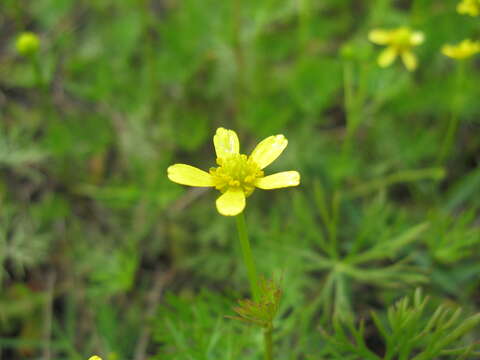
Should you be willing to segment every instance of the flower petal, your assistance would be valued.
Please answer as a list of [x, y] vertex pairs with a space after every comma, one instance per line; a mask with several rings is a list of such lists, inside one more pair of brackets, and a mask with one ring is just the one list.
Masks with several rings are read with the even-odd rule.
[[382, 51], [379, 56], [377, 61], [379, 66], [384, 68], [390, 66], [395, 60], [397, 56], [397, 52], [395, 48], [391, 47], [388, 47], [388, 48]]
[[221, 215], [228, 216], [233, 216], [237, 215], [243, 211], [245, 207], [246, 202], [244, 193], [242, 189], [236, 188], [230, 188], [224, 193], [216, 200], [216, 206], [218, 211]]
[[457, 54], [457, 50], [456, 46], [455, 46], [447, 44], [442, 47], [441, 51], [443, 55], [453, 58], [456, 58]]
[[406, 51], [401, 54], [402, 60], [405, 66], [409, 71], [413, 71], [417, 68], [418, 62], [417, 58], [413, 52], [409, 51]]
[[456, 45], [444, 45], [442, 48], [442, 53], [446, 56], [456, 59], [464, 59], [476, 54], [480, 52], [480, 42], [478, 41], [475, 42], [469, 39], [465, 39], [460, 43]]
[[411, 45], [416, 46], [417, 46], [423, 43], [425, 39], [425, 37], [424, 33], [419, 31], [416, 31], [412, 33], [410, 40]]
[[214, 186], [212, 176], [208, 173], [195, 167], [189, 165], [183, 164], [174, 164], [167, 169], [168, 177], [173, 182], [184, 185], [202, 187], [209, 187]]
[[234, 154], [239, 154], [239, 140], [237, 134], [232, 130], [228, 130], [224, 128], [218, 128], [215, 135], [213, 140], [216, 153], [218, 158], [223, 158], [229, 155]]
[[275, 189], [294, 186], [298, 186], [300, 182], [300, 174], [296, 171], [285, 171], [287, 172], [282, 172], [271, 175], [261, 178], [257, 179], [256, 183], [256, 187], [267, 190], [270, 189]]
[[472, 17], [478, 16], [480, 13], [480, 4], [479, 4], [474, 0], [462, 0], [457, 6], [457, 12], [461, 14], [473, 16]]
[[249, 157], [262, 169], [270, 164], [281, 154], [288, 144], [288, 140], [282, 135], [274, 135], [276, 136], [271, 136], [265, 139], [258, 144]]
[[390, 31], [379, 29], [374, 29], [369, 32], [368, 37], [371, 42], [376, 44], [379, 45], [386, 45], [390, 43], [392, 39], [392, 32]]

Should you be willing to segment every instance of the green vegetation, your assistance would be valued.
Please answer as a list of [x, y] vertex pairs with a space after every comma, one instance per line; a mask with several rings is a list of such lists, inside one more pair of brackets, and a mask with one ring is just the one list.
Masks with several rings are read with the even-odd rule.
[[[1, 0], [0, 5], [0, 359], [84, 360], [96, 353], [105, 360], [262, 360], [265, 342], [272, 342], [274, 360], [471, 360], [480, 358], [480, 54], [480, 2], [476, 0], [461, 0], [223, 0]], [[265, 170], [265, 175], [292, 169], [301, 173], [301, 186], [273, 191], [255, 190], [244, 211], [250, 245], [260, 282], [254, 299], [251, 292], [253, 274], [246, 273], [234, 218], [219, 215], [215, 207], [216, 190], [183, 187], [168, 180], [166, 168], [175, 163], [193, 164], [204, 170], [216, 166], [212, 137], [219, 126], [238, 132], [242, 153], [249, 154], [264, 137], [283, 133], [290, 143], [280, 158]], [[410, 28], [416, 45], [398, 50], [405, 38], [395, 31], [395, 41], [385, 41], [388, 30]], [[409, 57], [393, 62], [392, 54]], [[463, 48], [447, 47], [467, 40]]]

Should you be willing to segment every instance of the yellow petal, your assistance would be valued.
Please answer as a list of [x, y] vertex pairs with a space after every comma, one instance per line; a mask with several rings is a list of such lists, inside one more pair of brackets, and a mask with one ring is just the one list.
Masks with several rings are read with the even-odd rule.
[[98, 356], [95, 355], [91, 357], [87, 360], [101, 360], [103, 359]]
[[457, 6], [457, 12], [461, 14], [469, 15], [473, 17], [478, 16], [480, 13], [480, 4], [476, 1], [478, 0], [462, 0]]
[[168, 177], [173, 182], [184, 185], [200, 187], [209, 187], [214, 186], [212, 176], [208, 173], [195, 167], [189, 165], [183, 164], [176, 164], [171, 166], [167, 169]]
[[424, 33], [419, 31], [416, 31], [412, 33], [410, 40], [411, 45], [415, 46], [419, 45], [423, 43], [425, 39]]
[[395, 60], [397, 56], [397, 51], [392, 47], [388, 47], [387, 49], [383, 50], [379, 56], [377, 61], [380, 67], [387, 67], [391, 65]]
[[228, 216], [236, 216], [244, 210], [246, 202], [245, 197], [243, 190], [236, 188], [230, 188], [216, 200], [216, 206], [218, 211], [221, 215]]
[[442, 48], [442, 53], [446, 56], [456, 59], [465, 59], [476, 54], [480, 51], [480, 42], [474, 42], [469, 39], [464, 39], [460, 44], [454, 45], [444, 45]]
[[229, 130], [222, 128], [218, 128], [215, 135], [213, 140], [216, 153], [218, 158], [223, 158], [228, 156], [232, 154], [239, 154], [239, 142], [237, 134], [233, 130]]
[[256, 187], [267, 190], [270, 189], [275, 189], [294, 186], [298, 186], [300, 182], [300, 174], [296, 171], [288, 171], [286, 172], [282, 172], [271, 175], [261, 178], [257, 179], [256, 183]]
[[385, 45], [389, 44], [392, 38], [392, 36], [391, 31], [384, 30], [380, 29], [374, 29], [369, 32], [368, 37], [371, 42], [380, 45]]
[[457, 48], [456, 46], [448, 45], [444, 45], [441, 50], [442, 54], [448, 57], [455, 58], [457, 58], [458, 54]]
[[405, 51], [407, 52], [403, 52], [401, 56], [404, 64], [408, 71], [413, 71], [417, 68], [418, 60], [417, 62], [417, 57], [410, 51]]
[[276, 136], [271, 136], [265, 139], [258, 144], [249, 157], [262, 169], [270, 164], [281, 154], [288, 144], [288, 140], [282, 135], [274, 135]]

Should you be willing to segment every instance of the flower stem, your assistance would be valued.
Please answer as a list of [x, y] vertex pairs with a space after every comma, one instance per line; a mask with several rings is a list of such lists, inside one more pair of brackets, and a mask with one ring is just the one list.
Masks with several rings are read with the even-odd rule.
[[264, 358], [266, 360], [272, 360], [273, 358], [273, 347], [272, 332], [273, 328], [274, 327], [270, 326], [264, 330], [264, 343], [265, 347]]
[[256, 267], [254, 262], [249, 240], [245, 219], [243, 212], [236, 216], [237, 229], [241, 247], [244, 263], [246, 267], [251, 289], [251, 291], [254, 301], [258, 302], [260, 299], [260, 295]]
[[354, 66], [351, 60], [346, 60], [343, 66], [344, 100], [344, 106], [346, 118], [346, 131], [345, 138], [342, 151], [344, 158], [349, 155], [351, 149], [351, 145], [352, 139], [359, 124], [359, 120], [357, 105], [355, 95], [356, 97], [356, 92], [354, 86]]
[[441, 150], [438, 157], [438, 164], [442, 164], [448, 156], [451, 150], [454, 140], [459, 124], [459, 117], [455, 110], [450, 116], [450, 117], [446, 134]]
[[[258, 278], [256, 269], [250, 245], [244, 213], [242, 213], [236, 216], [236, 221], [239, 238], [244, 262], [246, 267], [251, 289], [251, 291], [254, 301], [258, 303], [261, 299]], [[272, 338], [273, 326], [271, 323], [264, 331], [264, 360], [273, 360], [273, 342]]]
[[457, 67], [456, 79], [456, 83], [455, 85], [456, 89], [452, 104], [452, 113], [451, 113], [445, 137], [436, 162], [440, 165], [446, 160], [453, 147], [456, 134], [459, 127], [460, 118], [459, 113], [459, 109], [461, 106], [462, 96], [463, 96], [462, 92], [464, 83], [465, 75], [465, 68], [466, 66], [465, 61], [460, 61]]
[[42, 69], [38, 55], [39, 54], [33, 54], [30, 58], [30, 59], [34, 73], [35, 81], [35, 86], [41, 90], [43, 92], [47, 91], [46, 90], [46, 83], [45, 85]]
[[304, 55], [306, 54], [308, 43], [310, 36], [310, 26], [312, 10], [311, 7], [311, 0], [298, 0], [299, 25], [298, 32], [299, 35], [300, 53]]
[[245, 73], [246, 69], [243, 39], [242, 38], [242, 0], [234, 0], [232, 4], [232, 15], [233, 51], [236, 69], [235, 98], [234, 106], [235, 120], [238, 123], [241, 116], [246, 92]]

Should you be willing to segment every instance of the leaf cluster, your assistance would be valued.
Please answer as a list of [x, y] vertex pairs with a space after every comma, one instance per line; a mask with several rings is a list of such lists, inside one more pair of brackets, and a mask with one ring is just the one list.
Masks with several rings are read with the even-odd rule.
[[356, 328], [352, 323], [345, 325], [337, 321], [335, 325], [335, 335], [327, 335], [328, 341], [335, 347], [330, 351], [337, 355], [344, 353], [356, 354], [354, 358], [378, 360], [398, 359], [403, 360], [411, 359], [418, 360], [425, 360], [436, 359], [440, 356], [453, 359], [467, 359], [474, 355], [475, 344], [453, 347], [460, 342], [464, 335], [480, 324], [480, 313], [462, 319], [462, 308], [445, 305], [439, 305], [433, 310], [428, 309], [429, 298], [422, 295], [421, 290], [417, 289], [412, 298], [406, 296], [388, 309], [385, 319], [373, 311], [372, 316], [376, 329], [382, 337], [384, 342], [384, 354], [380, 355], [369, 349], [366, 340], [366, 328], [364, 320], [360, 322], [360, 327]]
[[263, 278], [259, 282], [260, 300], [256, 301], [248, 299], [238, 300], [238, 305], [232, 309], [240, 316], [228, 316], [230, 318], [242, 321], [246, 323], [256, 325], [263, 328], [270, 328], [273, 326], [273, 322], [279, 310], [282, 291], [275, 282], [274, 280], [267, 280]]

